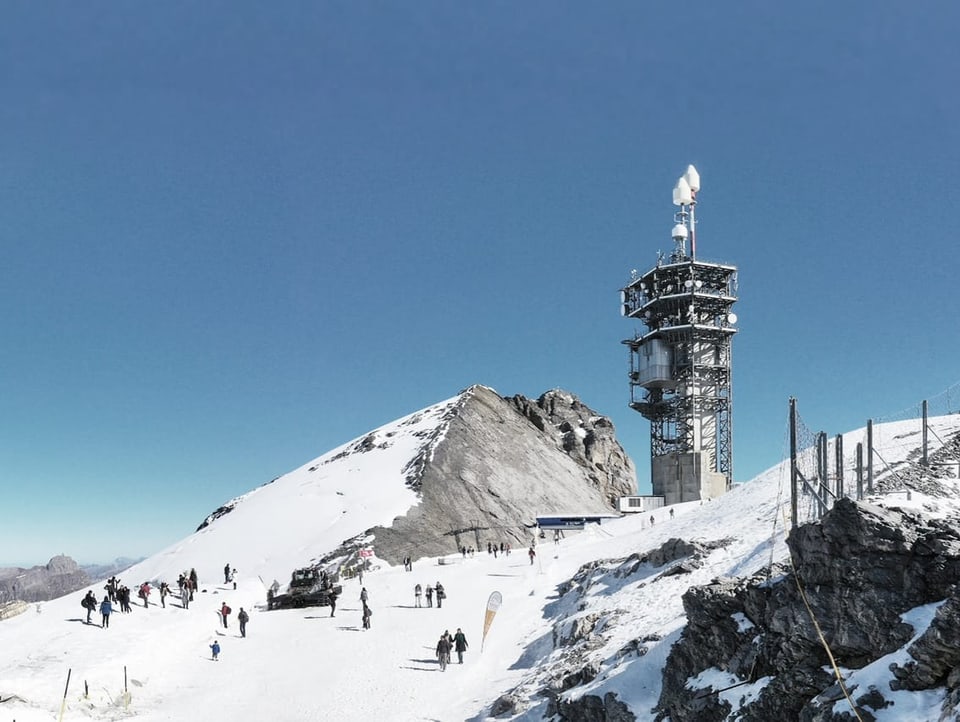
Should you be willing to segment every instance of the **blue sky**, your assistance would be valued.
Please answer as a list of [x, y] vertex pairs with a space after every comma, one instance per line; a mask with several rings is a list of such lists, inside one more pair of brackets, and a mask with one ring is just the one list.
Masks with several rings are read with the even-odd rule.
[[806, 422], [834, 434], [911, 405], [957, 382], [958, 254], [954, 226], [960, 141], [956, 4], [853, 3], [631, 3], [484, 2], [234, 3], [11, 2], [0, 8], [0, 305], [0, 470], [5, 512], [0, 534], [0, 563], [37, 563], [64, 552], [84, 562], [151, 553], [191, 532], [217, 505], [379, 425], [482, 382], [509, 396], [564, 387], [613, 420], [646, 491], [649, 481], [648, 424], [628, 407], [627, 351], [620, 343], [635, 327], [619, 315], [619, 288], [672, 247], [672, 185], [690, 162], [701, 172], [697, 256], [740, 266], [739, 334], [734, 339], [734, 473], [742, 481], [775, 464], [784, 453], [787, 397], [796, 395]]

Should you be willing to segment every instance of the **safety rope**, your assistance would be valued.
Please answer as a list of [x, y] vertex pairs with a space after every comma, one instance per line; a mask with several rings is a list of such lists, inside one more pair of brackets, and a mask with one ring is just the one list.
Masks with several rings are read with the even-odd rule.
[[790, 560], [790, 564], [798, 591], [823, 647], [829, 659], [838, 683], [853, 713], [860, 722], [864, 719], [860, 716], [856, 706], [851, 698], [843, 680], [842, 675], [832, 652], [806, 596], [799, 574], [794, 564], [792, 554], [788, 555]]

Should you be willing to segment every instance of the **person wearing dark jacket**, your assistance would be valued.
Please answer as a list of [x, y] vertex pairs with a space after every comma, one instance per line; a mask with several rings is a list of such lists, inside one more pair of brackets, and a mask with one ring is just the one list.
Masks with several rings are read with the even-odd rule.
[[370, 617], [372, 616], [372, 612], [366, 602], [363, 602], [362, 623], [363, 629], [367, 630], [370, 629]]
[[451, 641], [446, 631], [440, 638], [437, 644], [436, 653], [441, 671], [445, 671], [447, 664], [449, 663], [451, 647]]
[[188, 576], [190, 582], [191, 582], [189, 598], [189, 602], [194, 600], [194, 593], [198, 588], [198, 575], [195, 568], [191, 568], [190, 572]]
[[97, 607], [97, 601], [93, 591], [89, 590], [84, 598], [83, 597], [82, 605], [86, 610], [86, 624], [91, 624], [91, 614]]
[[458, 663], [463, 664], [463, 652], [467, 649], [468, 645], [466, 638], [461, 629], [459, 627], [453, 637], [453, 643], [458, 656]]
[[246, 625], [249, 620], [249, 616], [247, 612], [241, 606], [238, 616], [239, 627], [241, 636], [245, 638]]
[[109, 619], [112, 612], [112, 604], [109, 599], [109, 597], [105, 595], [103, 600], [100, 605], [100, 610], [102, 617], [101, 628], [109, 628]]

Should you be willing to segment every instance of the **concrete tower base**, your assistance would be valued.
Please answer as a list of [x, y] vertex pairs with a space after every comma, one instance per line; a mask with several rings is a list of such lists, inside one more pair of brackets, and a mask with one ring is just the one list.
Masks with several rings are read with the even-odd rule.
[[652, 459], [652, 491], [654, 496], [663, 496], [665, 505], [716, 498], [727, 492], [726, 477], [722, 473], [710, 471], [707, 463], [710, 459], [702, 452], [665, 454]]

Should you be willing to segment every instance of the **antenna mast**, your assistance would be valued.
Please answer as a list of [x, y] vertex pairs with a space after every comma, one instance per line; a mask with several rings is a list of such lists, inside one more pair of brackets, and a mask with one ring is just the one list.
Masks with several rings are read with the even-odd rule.
[[696, 259], [696, 224], [695, 217], [696, 195], [700, 188], [700, 178], [699, 174], [693, 165], [689, 165], [684, 175], [679, 178], [673, 190], [673, 203], [680, 208], [675, 214], [675, 225], [673, 235], [676, 245], [673, 262], [678, 262], [687, 258], [685, 242], [689, 236], [691, 249], [690, 258]]
[[737, 299], [737, 266], [697, 260], [695, 209], [701, 176], [691, 164], [677, 181], [672, 193], [675, 210], [672, 236], [675, 246], [667, 263], [659, 256], [656, 266], [642, 274], [632, 273], [630, 283], [621, 290], [622, 315], [640, 322], [646, 327], [622, 342], [630, 348], [630, 406], [651, 421], [651, 484], [655, 496], [663, 496], [666, 504], [713, 498], [728, 491], [732, 484], [732, 338], [737, 332], [737, 315], [731, 310]]

